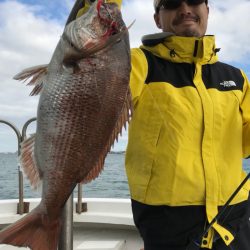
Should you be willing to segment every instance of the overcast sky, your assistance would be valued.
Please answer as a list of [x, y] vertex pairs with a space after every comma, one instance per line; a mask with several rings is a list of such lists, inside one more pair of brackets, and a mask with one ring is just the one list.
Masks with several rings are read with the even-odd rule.
[[[48, 63], [62, 32], [65, 22], [74, 2], [73, 0], [20, 0], [16, 1], [8, 0], [0, 0], [0, 119], [4, 119], [14, 123], [20, 130], [25, 122], [30, 118], [36, 116], [38, 97], [30, 97], [29, 94], [32, 89], [19, 82], [12, 80], [13, 76], [24, 68], [36, 65]], [[223, 48], [219, 54], [220, 60], [232, 64], [245, 70], [250, 78], [250, 48], [249, 44], [250, 30], [250, 0], [209, 0], [210, 11], [209, 20], [209, 25], [207, 34], [215, 34], [217, 41], [217, 47]], [[136, 22], [130, 30], [130, 37], [131, 47], [139, 46], [141, 36], [146, 34], [158, 32], [153, 21], [153, 13], [152, 0], [124, 0], [122, 10], [124, 18], [127, 25], [132, 23], [136, 18]], [[14, 133], [4, 125], [0, 125], [0, 152], [13, 152], [17, 150], [16, 141]], [[124, 150], [126, 143], [126, 133], [116, 147], [116, 150]], [[28, 132], [30, 133], [35, 129], [31, 126]]]

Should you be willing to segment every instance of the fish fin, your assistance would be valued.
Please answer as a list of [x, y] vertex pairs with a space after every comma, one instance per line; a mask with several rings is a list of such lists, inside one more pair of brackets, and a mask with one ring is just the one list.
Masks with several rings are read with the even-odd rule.
[[40, 65], [38, 66], [37, 66], [25, 69], [21, 72], [15, 75], [13, 78], [16, 80], [24, 81], [24, 82], [28, 81], [27, 85], [36, 85], [30, 94], [31, 96], [38, 95], [41, 91], [43, 87], [47, 73], [47, 71], [48, 65]]
[[57, 249], [58, 240], [60, 231], [61, 225], [60, 219], [55, 219], [57, 220], [50, 221], [47, 215], [45, 215], [39, 211], [39, 207], [38, 207], [24, 217], [1, 231], [0, 232], [0, 244], [6, 244], [21, 247], [29, 247], [34, 250], [52, 250]]
[[108, 153], [116, 140], [117, 142], [118, 140], [118, 136], [122, 134], [122, 130], [124, 126], [125, 130], [126, 128], [127, 123], [129, 123], [131, 118], [133, 114], [133, 107], [131, 93], [129, 89], [127, 93], [127, 94], [121, 114], [118, 120], [108, 143], [106, 147], [107, 147]]
[[128, 90], [127, 96], [120, 116], [118, 120], [111, 136], [104, 150], [102, 155], [100, 156], [98, 161], [96, 165], [88, 174], [83, 180], [82, 183], [85, 184], [93, 180], [98, 177], [102, 170], [104, 166], [104, 162], [107, 155], [113, 145], [116, 139], [116, 141], [118, 141], [118, 137], [122, 132], [122, 130], [123, 126], [126, 130], [126, 126], [127, 122], [129, 122], [133, 112], [132, 100], [130, 91]]
[[[82, 50], [79, 50], [71, 46], [66, 50], [65, 51], [64, 59], [63, 60], [63, 64], [67, 66], [68, 65], [75, 65], [76, 62], [89, 56], [95, 54], [95, 53], [104, 49], [120, 41], [121, 38], [128, 32], [126, 28], [125, 30], [119, 33], [109, 37], [108, 36], [104, 36], [100, 41], [98, 44], [94, 44], [90, 42], [90, 43], [85, 46]], [[62, 35], [66, 42], [67, 40], [68, 42], [66, 35]]]
[[19, 160], [20, 160], [21, 166], [25, 174], [29, 180], [31, 184], [31, 186], [35, 189], [39, 186], [42, 174], [38, 167], [34, 158], [34, 151], [35, 135], [33, 134], [32, 136], [25, 140], [21, 144], [21, 152]]

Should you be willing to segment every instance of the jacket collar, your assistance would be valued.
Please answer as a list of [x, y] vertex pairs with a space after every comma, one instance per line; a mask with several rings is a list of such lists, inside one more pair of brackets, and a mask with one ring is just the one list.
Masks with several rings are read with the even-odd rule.
[[144, 36], [142, 39], [143, 45], [140, 47], [152, 52], [155, 55], [162, 58], [173, 62], [180, 63], [191, 63], [210, 64], [214, 63], [218, 60], [217, 53], [220, 49], [216, 49], [215, 42], [215, 36], [204, 36], [200, 38], [192, 37], [186, 37], [176, 36], [171, 33], [164, 32], [156, 34]]

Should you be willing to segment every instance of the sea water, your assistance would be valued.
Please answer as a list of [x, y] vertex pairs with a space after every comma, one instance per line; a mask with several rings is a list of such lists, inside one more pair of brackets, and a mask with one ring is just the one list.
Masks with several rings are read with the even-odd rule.
[[[104, 168], [100, 175], [95, 180], [88, 184], [83, 184], [83, 197], [87, 197], [89, 198], [93, 197], [98, 198], [130, 198], [129, 193], [127, 179], [124, 166], [125, 156], [124, 152], [113, 152], [107, 155], [105, 162]], [[0, 153], [0, 199], [14, 199], [18, 198], [18, 158], [16, 153]], [[24, 198], [36, 198], [41, 197], [41, 190], [39, 189], [35, 191], [31, 188], [28, 180], [24, 177]], [[76, 187], [75, 193], [75, 197], [77, 197], [76, 191], [78, 191]]]
[[[97, 179], [88, 184], [83, 185], [83, 197], [108, 198], [129, 198], [129, 191], [128, 186], [127, 179], [124, 166], [125, 156], [124, 152], [113, 152], [107, 155], [105, 162], [104, 169], [101, 173]], [[14, 199], [18, 198], [18, 158], [16, 153], [0, 153], [0, 199]], [[24, 198], [37, 198], [41, 196], [41, 190], [37, 190], [35, 191], [31, 189], [28, 181], [25, 177], [24, 182]], [[243, 167], [248, 173], [250, 170], [250, 160], [243, 160]], [[76, 196], [76, 192], [75, 190], [75, 198]]]

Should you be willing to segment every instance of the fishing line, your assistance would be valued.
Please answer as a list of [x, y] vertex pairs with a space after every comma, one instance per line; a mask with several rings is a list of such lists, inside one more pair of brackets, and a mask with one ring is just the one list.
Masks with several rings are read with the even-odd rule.
[[[187, 250], [193, 250], [193, 245], [191, 244], [195, 244], [195, 245], [200, 248], [197, 249], [200, 249], [202, 240], [208, 233], [210, 229], [211, 229], [215, 222], [217, 222], [226, 211], [227, 209], [231, 209], [230, 208], [229, 206], [231, 202], [243, 187], [250, 177], [250, 171], [248, 174], [238, 187], [230, 197], [225, 204], [218, 213], [213, 219], [207, 226], [204, 231], [198, 239], [199, 240], [193, 240], [186, 249]], [[232, 210], [233, 208], [233, 207], [231, 208]]]

